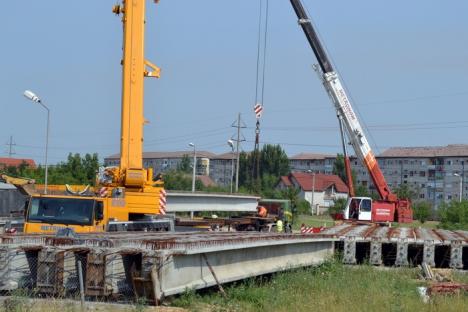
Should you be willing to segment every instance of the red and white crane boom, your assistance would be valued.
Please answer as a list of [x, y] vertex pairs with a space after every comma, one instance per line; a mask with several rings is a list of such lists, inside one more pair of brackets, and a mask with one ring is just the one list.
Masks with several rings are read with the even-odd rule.
[[[300, 0], [290, 0], [294, 10], [298, 18], [298, 23], [302, 28], [311, 47], [318, 61], [319, 68], [316, 68], [327, 92], [330, 97], [335, 108], [339, 119], [343, 124], [348, 138], [357, 156], [362, 162], [367, 169], [374, 185], [382, 201], [373, 203], [378, 207], [380, 202], [387, 207], [393, 205], [393, 211], [397, 211], [400, 216], [400, 210], [406, 210], [406, 216], [412, 215], [408, 200], [399, 200], [396, 195], [390, 189], [386, 181], [375, 157], [373, 153], [349, 98], [342, 84], [338, 75], [334, 69]], [[377, 211], [372, 211], [373, 215]]]

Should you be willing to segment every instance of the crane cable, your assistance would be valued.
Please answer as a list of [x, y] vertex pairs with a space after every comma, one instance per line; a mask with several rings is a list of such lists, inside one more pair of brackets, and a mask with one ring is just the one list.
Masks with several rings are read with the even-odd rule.
[[[259, 188], [260, 168], [259, 140], [260, 130], [260, 119], [263, 108], [265, 82], [266, 62], [267, 42], [268, 28], [269, 6], [269, 0], [265, 0], [265, 10], [264, 7], [264, 0], [259, 0], [259, 20], [258, 27], [257, 50], [256, 82], [256, 86], [254, 108], [256, 119], [255, 140], [254, 153], [252, 168], [252, 181], [254, 181], [256, 188]], [[263, 48], [262, 45], [262, 38], [263, 40]], [[263, 28], [263, 35], [262, 32], [262, 26]], [[263, 19], [263, 13], [265, 16]], [[259, 99], [259, 93], [261, 94]]]
[[263, 61], [262, 82], [262, 86], [261, 90], [262, 90], [261, 96], [261, 100], [262, 106], [264, 101], [265, 80], [266, 61], [267, 47], [267, 39], [268, 29], [269, 9], [269, 0], [266, 0], [265, 19], [264, 39], [263, 56]]

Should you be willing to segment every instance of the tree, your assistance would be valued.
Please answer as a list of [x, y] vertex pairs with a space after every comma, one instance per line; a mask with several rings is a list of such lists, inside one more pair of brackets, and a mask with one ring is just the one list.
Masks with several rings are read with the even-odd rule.
[[[337, 156], [333, 166], [333, 174], [338, 175], [342, 180], [345, 184], [349, 186], [345, 167], [344, 156], [341, 154], [337, 154]], [[357, 179], [356, 177], [357, 175], [355, 170], [351, 169], [351, 176], [354, 188], [356, 190], [358, 186], [356, 184]]]
[[256, 194], [260, 194], [266, 197], [272, 197], [276, 196], [274, 189], [281, 176], [289, 174], [289, 160], [284, 150], [278, 145], [265, 144], [260, 152], [259, 166], [260, 176], [258, 180], [254, 181], [252, 178], [256, 164], [254, 164], [255, 154], [242, 152], [239, 158], [239, 183], [242, 188], [247, 190]]
[[[167, 172], [163, 175], [164, 187], [169, 190], [187, 191], [191, 191], [192, 187], [192, 175], [176, 170], [172, 170]], [[195, 185], [197, 190], [201, 190], [203, 186], [200, 180], [196, 180]]]
[[91, 182], [95, 180], [96, 179], [96, 175], [99, 168], [99, 161], [97, 152], [92, 154], [86, 154], [84, 158], [82, 159], [82, 163], [85, 176], [87, 181]]
[[304, 200], [299, 200], [299, 202], [297, 204], [297, 210], [298, 214], [309, 214], [311, 213], [311, 209], [310, 204], [308, 201]]
[[299, 197], [300, 189], [296, 187], [290, 186], [280, 191], [280, 198], [289, 200], [291, 203], [292, 208], [296, 207], [299, 201]]
[[190, 173], [192, 169], [192, 167], [190, 159], [188, 155], [186, 154], [184, 154], [182, 158], [180, 163], [178, 165], [177, 170], [186, 173]]
[[401, 184], [401, 185], [397, 187], [393, 190], [396, 194], [398, 198], [409, 199], [414, 200], [418, 200], [418, 194], [419, 194], [418, 190], [411, 187], [407, 184]]
[[[99, 167], [98, 155], [96, 153], [92, 154], [86, 154], [83, 158], [77, 153], [74, 154], [70, 153], [66, 162], [61, 162], [55, 165], [50, 165], [48, 169], [48, 184], [56, 184], [60, 185], [65, 184], [94, 184], [96, 176], [96, 173]], [[8, 175], [19, 177], [25, 177], [35, 179], [36, 183], [43, 184], [45, 181], [45, 168], [41, 166], [34, 168], [28, 167], [27, 164], [22, 164], [17, 167], [10, 167], [5, 170]]]
[[241, 152], [239, 155], [239, 187], [249, 190], [251, 185], [252, 175], [252, 160], [251, 155], [245, 152]]
[[292, 223], [294, 223], [297, 218], [298, 210], [298, 205], [300, 201], [299, 195], [300, 191], [300, 189], [296, 187], [290, 186], [285, 189], [279, 191], [278, 194], [280, 199], [285, 199], [290, 201], [292, 218]]
[[422, 223], [424, 223], [428, 220], [430, 215], [431, 215], [432, 206], [430, 202], [424, 201], [418, 201], [420, 202], [415, 202], [412, 206], [414, 219], [418, 220]]
[[288, 174], [290, 170], [289, 165], [289, 160], [287, 155], [280, 145], [273, 145], [267, 144], [263, 146], [260, 155], [260, 175], [262, 176], [267, 174], [272, 175], [278, 177]]
[[337, 154], [335, 161], [333, 165], [333, 171], [332, 171], [334, 175], [338, 175], [346, 184], [347, 179], [345, 165], [344, 160], [344, 156], [341, 154]]
[[359, 197], [370, 197], [371, 195], [368, 190], [364, 185], [360, 184], [355, 187], [355, 195]]

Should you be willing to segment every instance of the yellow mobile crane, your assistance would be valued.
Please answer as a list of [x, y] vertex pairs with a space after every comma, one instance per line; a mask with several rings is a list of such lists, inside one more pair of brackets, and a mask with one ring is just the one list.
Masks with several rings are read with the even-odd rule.
[[80, 192], [75, 192], [71, 188], [55, 187], [56, 191], [49, 194], [33, 194], [28, 205], [24, 228], [25, 233], [52, 233], [63, 228], [71, 228], [76, 232], [97, 232], [121, 230], [173, 230], [173, 219], [164, 217], [165, 193], [162, 181], [153, 182], [153, 169], [144, 169], [142, 163], [143, 128], [144, 122], [143, 111], [144, 77], [160, 77], [160, 69], [149, 61], [145, 60], [144, 49], [145, 0], [122, 0], [122, 3], [113, 7], [113, 12], [122, 17], [124, 36], [123, 58], [121, 126], [120, 167], [103, 168], [98, 174], [96, 188], [87, 188]]

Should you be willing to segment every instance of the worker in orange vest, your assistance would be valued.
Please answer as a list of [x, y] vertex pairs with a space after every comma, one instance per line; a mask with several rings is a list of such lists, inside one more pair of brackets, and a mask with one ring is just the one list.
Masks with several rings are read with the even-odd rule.
[[262, 218], [266, 218], [268, 213], [267, 209], [265, 207], [261, 206], [257, 206], [257, 215]]

